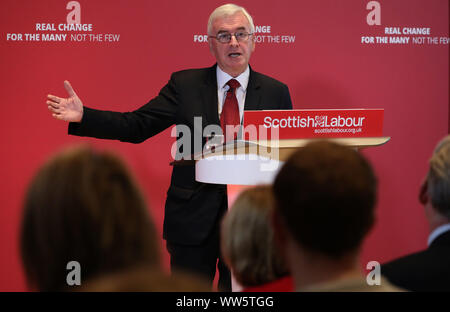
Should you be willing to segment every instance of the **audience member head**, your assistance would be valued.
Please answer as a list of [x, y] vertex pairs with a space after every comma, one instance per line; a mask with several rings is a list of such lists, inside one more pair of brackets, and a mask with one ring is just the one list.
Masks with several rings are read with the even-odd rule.
[[[338, 275], [346, 271], [352, 272], [359, 271], [358, 260], [360, 245], [374, 223], [374, 209], [376, 198], [376, 178], [370, 165], [361, 154], [349, 148], [326, 141], [317, 141], [297, 150], [286, 162], [278, 174], [274, 182], [275, 206], [275, 220], [276, 234], [283, 243], [285, 253], [288, 258], [293, 255], [300, 257], [308, 264], [324, 274], [323, 279], [331, 278], [330, 274]], [[291, 257], [289, 261], [291, 270], [304, 261]], [[304, 268], [303, 274], [308, 275], [308, 269]], [[329, 273], [325, 270], [329, 265]]]
[[222, 240], [221, 247], [225, 260], [229, 265], [236, 280], [244, 287], [260, 285], [273, 281], [287, 274], [287, 268], [280, 254], [275, 247], [274, 236], [271, 224], [271, 218], [274, 202], [271, 186], [258, 186], [243, 191], [238, 197], [230, 210], [225, 216], [222, 223]]
[[78, 261], [81, 267], [82, 284], [86, 280], [121, 270], [136, 265], [159, 266], [159, 251], [154, 226], [150, 220], [144, 200], [134, 180], [122, 161], [117, 157], [107, 152], [99, 152], [87, 147], [78, 147], [63, 151], [48, 161], [37, 173], [29, 185], [24, 204], [24, 212], [21, 230], [21, 253], [25, 271], [30, 287], [42, 291], [50, 291], [67, 290], [66, 277], [69, 272], [65, 267], [69, 261]]
[[450, 134], [440, 141], [437, 145], [429, 162], [429, 167], [427, 175], [420, 192], [420, 202], [425, 205], [426, 214], [432, 228], [432, 229], [446, 223], [450, 223]]

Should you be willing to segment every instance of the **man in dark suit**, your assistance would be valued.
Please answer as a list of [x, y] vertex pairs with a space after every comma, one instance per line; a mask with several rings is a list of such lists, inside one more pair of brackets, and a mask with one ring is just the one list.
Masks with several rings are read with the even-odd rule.
[[[174, 73], [167, 85], [163, 87], [158, 96], [137, 110], [129, 113], [107, 112], [84, 107], [81, 101], [66, 80], [65, 86], [70, 98], [61, 98], [49, 94], [47, 104], [54, 117], [61, 120], [69, 121], [69, 134], [107, 139], [116, 139], [127, 142], [139, 143], [173, 125], [186, 125], [191, 133], [191, 153], [197, 154], [204, 144], [203, 130], [206, 126], [215, 125], [223, 128], [242, 124], [243, 110], [272, 109], [291, 109], [292, 105], [287, 86], [269, 77], [253, 71], [248, 64], [251, 54], [255, 50], [254, 29], [252, 18], [244, 8], [230, 4], [219, 7], [211, 14], [208, 24], [209, 46], [211, 52], [216, 58], [217, 64], [209, 68], [187, 70]], [[195, 181], [194, 165], [174, 166], [166, 202], [163, 235], [167, 242], [167, 248], [171, 256], [171, 269], [184, 269], [203, 274], [212, 282], [217, 266], [219, 270], [219, 289], [231, 290], [231, 275], [221, 259], [219, 244], [219, 231], [220, 219], [227, 209], [227, 198], [226, 185], [205, 184]], [[202, 138], [200, 147], [193, 144], [196, 136]], [[201, 117], [201, 123], [194, 122], [194, 117]], [[176, 153], [184, 153], [180, 149]]]
[[429, 163], [429, 169], [425, 180], [420, 190], [419, 200], [425, 206], [425, 212], [430, 228], [430, 232], [427, 249], [395, 260], [381, 266], [381, 273], [386, 277], [394, 284], [406, 289], [413, 291], [450, 291], [450, 136], [447, 136], [438, 143]]

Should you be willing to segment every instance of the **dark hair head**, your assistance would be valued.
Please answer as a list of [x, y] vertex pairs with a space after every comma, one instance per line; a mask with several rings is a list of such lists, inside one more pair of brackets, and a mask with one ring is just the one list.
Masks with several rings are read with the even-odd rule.
[[67, 286], [66, 277], [68, 273], [66, 266], [71, 260], [80, 262], [82, 282], [100, 274], [113, 272], [135, 264], [159, 265], [159, 253], [154, 226], [149, 218], [146, 205], [134, 180], [120, 159], [108, 152], [96, 152], [89, 148], [82, 147], [68, 150], [58, 154], [40, 169], [30, 184], [25, 200], [21, 232], [21, 253], [26, 275], [30, 286], [42, 291], [64, 290]]
[[326, 141], [318, 141], [309, 144], [295, 152], [287, 161], [278, 174], [274, 183], [274, 190], [277, 210], [297, 243], [305, 249], [335, 259], [339, 258], [358, 249], [363, 239], [370, 229], [374, 222], [374, 209], [376, 198], [376, 179], [370, 165], [361, 154], [349, 148]]

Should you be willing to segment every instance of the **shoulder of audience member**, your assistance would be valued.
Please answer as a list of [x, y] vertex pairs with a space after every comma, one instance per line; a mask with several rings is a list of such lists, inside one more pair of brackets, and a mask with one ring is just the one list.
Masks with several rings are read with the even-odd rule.
[[211, 287], [201, 278], [191, 274], [178, 272], [170, 275], [159, 268], [147, 267], [138, 267], [110, 274], [93, 279], [80, 288], [79, 291], [94, 292], [207, 292], [211, 291]]

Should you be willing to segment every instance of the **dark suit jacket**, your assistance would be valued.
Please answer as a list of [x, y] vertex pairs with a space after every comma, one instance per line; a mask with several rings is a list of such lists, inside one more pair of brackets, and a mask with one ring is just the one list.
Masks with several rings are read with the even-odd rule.
[[[158, 96], [140, 108], [135, 111], [126, 113], [100, 111], [84, 107], [82, 123], [69, 123], [69, 134], [107, 139], [115, 139], [126, 142], [139, 143], [160, 132], [172, 125], [187, 125], [191, 131], [192, 147], [194, 135], [202, 135], [204, 127], [212, 124], [219, 125], [216, 66], [208, 68], [186, 70], [174, 73], [167, 85], [163, 87]], [[225, 212], [227, 206], [225, 185], [206, 184], [195, 181], [194, 165], [180, 165], [173, 168], [171, 183], [167, 195], [163, 233], [165, 239], [173, 243], [192, 245], [201, 243], [208, 235], [216, 223], [219, 214]], [[245, 110], [278, 109], [291, 109], [292, 105], [289, 91], [286, 85], [274, 79], [256, 72], [250, 68], [250, 73], [245, 102]], [[202, 116], [202, 128], [194, 128], [194, 116]], [[192, 153], [202, 152], [192, 149]], [[202, 145], [206, 142], [203, 138]]]
[[381, 274], [385, 276], [391, 283], [402, 288], [413, 291], [450, 291], [450, 231], [447, 231], [436, 238], [426, 250], [403, 257], [382, 265], [381, 268]]

